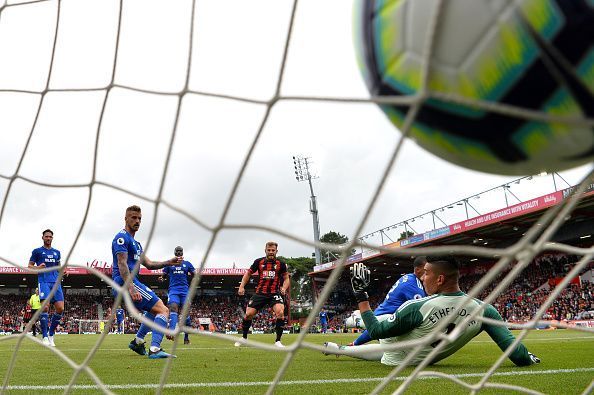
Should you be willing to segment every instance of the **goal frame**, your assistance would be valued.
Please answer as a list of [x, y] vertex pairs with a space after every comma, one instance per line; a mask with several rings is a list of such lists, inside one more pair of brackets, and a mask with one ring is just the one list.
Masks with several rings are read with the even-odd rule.
[[[105, 323], [105, 327], [108, 327], [109, 320], [101, 320], [83, 319], [79, 319], [78, 322], [78, 334], [98, 334], [102, 333], [99, 328], [100, 328], [100, 324], [101, 322]], [[83, 331], [82, 329], [83, 323], [96, 323], [97, 325], [97, 331], [93, 332]], [[111, 332], [113, 325], [109, 328]]]

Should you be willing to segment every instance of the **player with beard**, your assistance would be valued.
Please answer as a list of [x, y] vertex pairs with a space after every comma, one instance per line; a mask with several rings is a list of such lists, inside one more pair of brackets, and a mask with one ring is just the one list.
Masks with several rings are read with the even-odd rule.
[[[245, 287], [253, 273], [258, 273], [259, 279], [254, 295], [250, 299], [247, 306], [243, 320], [243, 338], [247, 339], [249, 329], [252, 323], [253, 318], [260, 309], [271, 306], [276, 318], [275, 327], [276, 337], [275, 346], [280, 347], [285, 347], [281, 342], [284, 326], [284, 308], [285, 308], [283, 296], [287, 295], [290, 286], [290, 282], [286, 264], [277, 259], [278, 245], [276, 242], [270, 241], [266, 243], [265, 250], [266, 256], [255, 260], [243, 277], [238, 290], [239, 295], [245, 295]], [[235, 346], [240, 347], [241, 343], [236, 341]]]

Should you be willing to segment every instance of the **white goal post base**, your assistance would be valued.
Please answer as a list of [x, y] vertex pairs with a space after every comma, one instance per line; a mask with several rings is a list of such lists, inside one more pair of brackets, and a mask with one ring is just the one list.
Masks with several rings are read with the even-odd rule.
[[[90, 320], [82, 319], [78, 320], [79, 324], [79, 329], [78, 334], [97, 334], [101, 333], [108, 328], [108, 320]], [[117, 327], [117, 323], [113, 322], [109, 332], [114, 331]]]

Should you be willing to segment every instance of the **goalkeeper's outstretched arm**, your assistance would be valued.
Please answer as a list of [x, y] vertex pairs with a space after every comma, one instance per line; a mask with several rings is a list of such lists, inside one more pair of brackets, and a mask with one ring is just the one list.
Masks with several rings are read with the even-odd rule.
[[410, 305], [398, 311], [386, 321], [379, 322], [372, 311], [368, 299], [368, 295], [366, 291], [370, 282], [370, 271], [363, 263], [355, 263], [350, 269], [352, 289], [368, 333], [372, 339], [380, 339], [397, 336], [406, 333], [419, 326], [422, 321], [422, 316], [419, 311], [417, 306]]
[[[418, 309], [418, 306], [410, 305], [395, 313], [385, 321], [379, 322], [369, 307], [369, 302], [359, 303], [359, 308], [368, 333], [372, 339], [376, 340], [398, 336], [407, 333], [416, 328], [421, 324], [423, 319], [421, 314]], [[361, 307], [368, 307], [365, 311]]]
[[[514, 342], [515, 338], [511, 332], [507, 327], [488, 324], [484, 323], [481, 329], [485, 330], [502, 351], [504, 351]], [[534, 355], [530, 353], [524, 345], [520, 342], [509, 356], [509, 359], [518, 366], [527, 366], [536, 363], [540, 363], [540, 359]], [[489, 305], [485, 309], [484, 317], [500, 321], [504, 320], [493, 306]]]

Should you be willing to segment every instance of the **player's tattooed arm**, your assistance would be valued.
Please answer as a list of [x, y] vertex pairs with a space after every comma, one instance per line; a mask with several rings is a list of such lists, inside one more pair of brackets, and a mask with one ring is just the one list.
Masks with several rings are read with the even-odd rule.
[[[120, 275], [124, 281], [127, 281], [131, 274], [130, 273], [127, 263], [127, 253], [123, 252], [119, 252], [121, 253], [117, 253], [117, 264], [119, 269]], [[128, 289], [132, 300], [136, 301], [140, 301], [142, 298], [140, 293], [136, 289], [132, 281], [129, 282]]]

